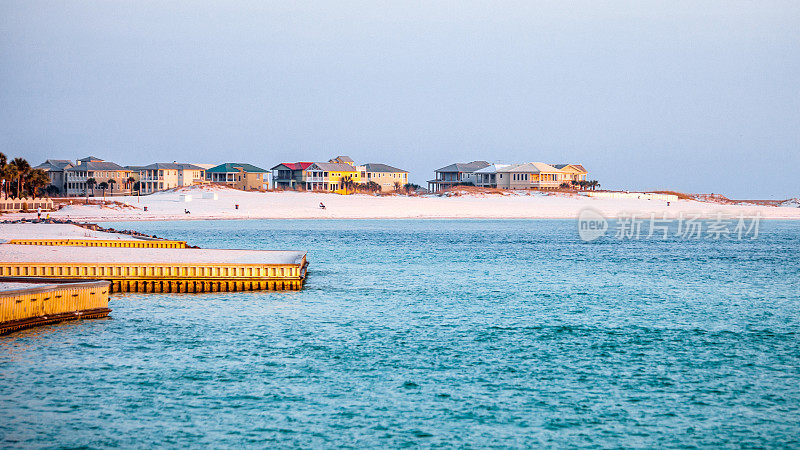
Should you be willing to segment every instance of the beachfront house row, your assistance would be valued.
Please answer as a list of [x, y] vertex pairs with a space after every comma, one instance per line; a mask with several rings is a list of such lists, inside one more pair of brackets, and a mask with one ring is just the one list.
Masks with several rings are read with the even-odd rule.
[[57, 192], [65, 195], [67, 191], [66, 184], [66, 177], [65, 170], [75, 166], [70, 160], [63, 160], [49, 159], [44, 162], [34, 167], [34, 169], [41, 169], [47, 174], [50, 180], [50, 185], [54, 186], [59, 191]]
[[205, 169], [196, 165], [185, 163], [156, 163], [145, 166], [140, 166], [136, 167], [136, 172], [138, 176], [133, 177], [139, 182], [140, 193], [147, 194], [163, 190], [192, 185], [205, 183]]
[[574, 164], [561, 164], [551, 165], [539, 162], [531, 162], [519, 164], [492, 164], [474, 173], [477, 178], [476, 185], [480, 187], [517, 190], [530, 189], [556, 189], [564, 184], [586, 180], [587, 172], [582, 165]]
[[[88, 157], [78, 160], [76, 165], [65, 169], [65, 182], [67, 187], [66, 191], [67, 195], [72, 196], [96, 195], [98, 192], [102, 192], [104, 196], [125, 195], [131, 194], [132, 184], [129, 180], [132, 175], [132, 171], [117, 164], [94, 157]], [[90, 185], [89, 179], [94, 179], [94, 184]]]
[[206, 180], [214, 184], [223, 184], [243, 191], [262, 190], [269, 186], [269, 172], [263, 169], [253, 165], [245, 163], [224, 163], [206, 170]]
[[377, 163], [369, 163], [360, 166], [355, 164], [354, 160], [347, 156], [338, 156], [326, 162], [310, 162], [282, 163], [272, 167], [273, 187], [279, 189], [291, 189], [302, 188], [308, 190], [317, 190], [341, 193], [350, 192], [343, 189], [342, 179], [348, 179], [354, 183], [365, 184], [371, 181], [376, 183], [382, 191], [389, 191], [394, 190], [396, 186], [403, 186], [408, 183], [408, 172], [385, 164]]
[[428, 189], [432, 192], [437, 192], [458, 185], [477, 185], [477, 178], [473, 172], [485, 168], [491, 164], [485, 161], [473, 161], [468, 163], [454, 163], [436, 170], [435, 173], [435, 179], [428, 181]]

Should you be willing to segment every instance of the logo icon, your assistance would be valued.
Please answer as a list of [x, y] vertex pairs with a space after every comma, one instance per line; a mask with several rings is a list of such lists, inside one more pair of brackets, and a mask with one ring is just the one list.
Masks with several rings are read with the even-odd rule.
[[608, 223], [604, 216], [594, 209], [585, 209], [580, 212], [578, 218], [578, 232], [581, 239], [586, 242], [590, 242], [596, 240], [605, 235], [609, 227]]

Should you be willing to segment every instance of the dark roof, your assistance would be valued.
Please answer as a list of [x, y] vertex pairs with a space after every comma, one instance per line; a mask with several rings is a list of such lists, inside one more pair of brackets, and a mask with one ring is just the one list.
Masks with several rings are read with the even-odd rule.
[[263, 173], [267, 172], [267, 171], [256, 166], [250, 164], [244, 163], [232, 163], [224, 163], [214, 167], [206, 170], [207, 173], [234, 173], [239, 172], [239, 168], [248, 173]]
[[71, 161], [67, 160], [61, 160], [49, 159], [33, 168], [38, 169], [42, 169], [46, 171], [60, 171], [64, 170], [68, 166], [72, 165]]
[[329, 163], [315, 162], [313, 165], [324, 171], [354, 172], [357, 171], [355, 167], [349, 164], [345, 163]]
[[116, 163], [104, 161], [89, 161], [85, 162], [81, 160], [82, 161], [79, 165], [65, 170], [74, 171], [86, 171], [90, 170], [94, 171], [101, 170], [111, 170], [120, 171], [129, 170], [131, 169], [126, 169]]
[[184, 163], [155, 163], [145, 166], [139, 166], [139, 170], [158, 170], [162, 169], [179, 170], [205, 170], [198, 166], [192, 164]]
[[354, 160], [348, 156], [346, 156], [340, 155], [333, 159], [328, 162], [335, 162], [350, 163], [354, 162]]
[[89, 156], [78, 160], [79, 162], [83, 162], [94, 161], [96, 162], [101, 161], [105, 161], [101, 159], [93, 156]]
[[367, 172], [392, 172], [390, 173], [407, 172], [407, 171], [390, 166], [385, 164], [377, 163], [368, 163], [364, 165]]
[[486, 167], [490, 165], [490, 163], [483, 161], [473, 161], [468, 163], [455, 163], [436, 170], [436, 172], [466, 172], [470, 173], [481, 169]]

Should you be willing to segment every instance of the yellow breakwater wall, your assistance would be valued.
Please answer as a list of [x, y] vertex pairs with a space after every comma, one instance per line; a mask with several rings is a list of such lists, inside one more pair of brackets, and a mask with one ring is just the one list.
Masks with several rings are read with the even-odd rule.
[[95, 239], [12, 239], [7, 242], [8, 244], [25, 245], [62, 246], [106, 247], [135, 248], [187, 248], [186, 241], [156, 240], [127, 240]]
[[306, 274], [307, 262], [304, 256], [300, 264], [196, 264], [112, 263], [108, 264], [66, 263], [16, 263], [0, 262], [0, 277], [9, 280], [23, 280], [27, 278], [54, 280], [110, 280], [110, 292], [173, 292], [192, 293], [263, 290], [297, 290], [302, 289]]
[[0, 334], [34, 326], [69, 320], [105, 317], [112, 311], [108, 308], [110, 283], [106, 281], [53, 284], [20, 288], [0, 291]]

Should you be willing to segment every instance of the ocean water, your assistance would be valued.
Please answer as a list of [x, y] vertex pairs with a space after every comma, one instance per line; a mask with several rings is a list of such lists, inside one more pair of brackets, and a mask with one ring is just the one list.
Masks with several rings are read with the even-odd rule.
[[57, 324], [0, 337], [0, 447], [266, 447], [491, 446], [514, 447], [800, 447], [800, 222], [762, 222], [758, 240], [579, 241], [575, 221], [202, 221], [106, 224], [188, 241], [203, 247], [308, 249], [311, 272], [304, 291], [207, 294], [130, 294], [113, 296], [111, 319]]

